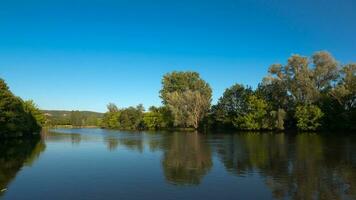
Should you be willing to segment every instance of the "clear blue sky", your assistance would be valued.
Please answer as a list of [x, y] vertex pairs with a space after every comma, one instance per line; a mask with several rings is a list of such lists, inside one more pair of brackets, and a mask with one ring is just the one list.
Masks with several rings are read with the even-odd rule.
[[199, 72], [203, 78], [209, 82], [214, 90], [214, 103], [225, 89], [235, 83], [240, 83], [255, 86], [261, 80], [270, 64], [278, 62], [284, 63], [289, 56], [294, 53], [309, 55], [318, 50], [329, 50], [341, 63], [356, 62], [356, 0], [300, 0], [296, 1], [280, 0], [267, 1], [261, 0], [230, 1], [188, 0], [167, 1], [149, 0], [145, 1], [125, 0], [106, 1], [102, 0], [89, 1], [61, 0], [0, 0], [0, 77], [5, 79], [15, 94], [25, 99], [32, 99], [43, 109], [70, 109], [105, 111], [107, 103], [113, 102], [122, 107], [142, 103], [147, 107], [151, 105], [160, 105], [159, 91], [163, 74], [175, 70], [191, 70]]

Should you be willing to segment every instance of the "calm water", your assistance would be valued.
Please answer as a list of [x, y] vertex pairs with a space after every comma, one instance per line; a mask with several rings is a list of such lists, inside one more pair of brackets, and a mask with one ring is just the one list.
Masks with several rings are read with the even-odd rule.
[[15, 140], [0, 142], [0, 189], [8, 189], [0, 193], [0, 199], [126, 199], [266, 199], [354, 199], [356, 195], [356, 137], [348, 136], [325, 136], [314, 134], [289, 135], [285, 134], [263, 134], [251, 133], [206, 135], [193, 133], [159, 133], [155, 132], [133, 133], [95, 129], [57, 129], [43, 133], [42, 141]]

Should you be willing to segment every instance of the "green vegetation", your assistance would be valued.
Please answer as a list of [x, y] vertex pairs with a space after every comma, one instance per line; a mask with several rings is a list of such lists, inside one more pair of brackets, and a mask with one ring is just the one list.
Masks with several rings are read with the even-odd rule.
[[[35, 162], [42, 152], [44, 152], [46, 147], [44, 141], [36, 139], [20, 138], [15, 139], [7, 140], [0, 140], [0, 187], [1, 189], [6, 188], [10, 183], [16, 177], [17, 173], [21, 171], [24, 166], [31, 166]], [[0, 193], [0, 199], [4, 193]]]
[[113, 128], [127, 130], [137, 130], [148, 129], [152, 130], [165, 129], [185, 129], [189, 128], [193, 129], [197, 129], [207, 115], [210, 107], [212, 91], [209, 85], [205, 81], [201, 79], [198, 73], [194, 72], [174, 72], [164, 75], [162, 82], [163, 87], [160, 93], [164, 106], [158, 108], [154, 107], [150, 107], [149, 112], [144, 112], [144, 109], [142, 105], [122, 109], [118, 109], [116, 105], [111, 103], [107, 106], [108, 110], [105, 114], [102, 123], [102, 128]]
[[306, 106], [297, 106], [295, 114], [295, 117], [297, 121], [297, 125], [298, 129], [303, 130], [318, 130], [316, 129], [322, 125], [319, 122], [321, 118], [322, 118], [324, 114], [322, 112], [320, 108], [314, 105], [308, 105]]
[[104, 114], [91, 112], [71, 111], [44, 111], [46, 118], [37, 108], [33, 101], [23, 101], [11, 93], [5, 83], [1, 81], [0, 127], [3, 131], [2, 135], [7, 135], [11, 132], [15, 135], [21, 135], [25, 132], [37, 132], [41, 126], [47, 126], [68, 125], [77, 127], [88, 126], [99, 126], [104, 128], [128, 130], [193, 129], [213, 129], [262, 130], [274, 130], [297, 129], [303, 131], [314, 131], [322, 129], [351, 130], [356, 130], [356, 64], [341, 65], [327, 51], [316, 52], [311, 58], [298, 55], [291, 56], [285, 65], [279, 64], [274, 64], [268, 69], [268, 74], [254, 91], [251, 87], [236, 84], [227, 89], [215, 105], [211, 106], [212, 90], [208, 83], [203, 80], [197, 72], [172, 72], [163, 76], [160, 94], [163, 106], [159, 107], [151, 107], [147, 113], [142, 105], [120, 109], [113, 103], [108, 105], [108, 111]]
[[209, 85], [205, 81], [201, 79], [198, 73], [194, 72], [175, 72], [167, 74], [163, 77], [162, 84], [163, 88], [161, 89], [160, 94], [164, 104], [171, 112], [174, 126], [182, 128], [192, 128], [197, 129], [199, 125], [208, 112], [210, 107], [212, 91]]
[[327, 51], [317, 52], [310, 58], [298, 55], [291, 56], [285, 65], [279, 64], [274, 64], [268, 69], [268, 74], [254, 91], [251, 87], [236, 84], [227, 89], [217, 103], [211, 107], [211, 101], [212, 91], [208, 83], [201, 79], [199, 74], [195, 72], [174, 72], [166, 74], [162, 80], [162, 88], [159, 93], [164, 106], [157, 108], [152, 106], [147, 113], [142, 107], [119, 109], [113, 104], [109, 104], [108, 110], [103, 119], [102, 127], [133, 130], [134, 129], [148, 129], [152, 130], [165, 129], [194, 129], [203, 128], [249, 130], [274, 130], [297, 129], [303, 131], [314, 131], [322, 129], [335, 129], [356, 130], [356, 80], [355, 76], [356, 70], [356, 64], [340, 65]]
[[131, 107], [120, 109], [115, 105], [115, 104], [111, 103], [107, 106], [108, 110], [104, 115], [101, 125], [104, 128], [118, 129], [125, 130], [140, 130], [144, 129], [143, 119], [144, 115], [144, 109], [142, 105], [139, 105], [135, 107]]
[[96, 126], [100, 126], [101, 122], [102, 117], [103, 119], [103, 114], [101, 113], [86, 111], [60, 111], [46, 110], [41, 111], [43, 112], [46, 117], [46, 126], [54, 127], [57, 126], [66, 126], [81, 127]]
[[44, 112], [40, 111], [36, 104], [35, 104], [33, 100], [28, 100], [23, 102], [23, 105], [25, 112], [30, 113], [35, 119], [38, 125], [42, 127], [46, 125], [47, 125], [48, 122], [46, 116], [42, 113]]
[[32, 101], [24, 101], [20, 98], [15, 96], [9, 89], [7, 85], [4, 80], [0, 79], [0, 137], [20, 137], [40, 135], [38, 133], [40, 132], [42, 123], [44, 123], [43, 118], [40, 113], [38, 109]]
[[318, 129], [342, 129], [355, 130], [356, 112], [356, 64], [341, 65], [327, 52], [316, 52], [310, 59], [299, 55], [294, 55], [289, 58], [286, 65], [275, 64], [270, 67], [268, 76], [264, 78], [262, 82], [254, 92], [251, 88], [240, 85], [236, 85], [226, 90], [223, 96], [216, 105], [212, 107], [212, 112], [210, 116], [213, 122], [213, 126], [217, 128], [233, 128], [243, 130], [273, 130], [296, 129], [307, 131], [314, 131]]
[[172, 123], [170, 112], [168, 108], [166, 107], [157, 107], [151, 106], [153, 107], [150, 107], [148, 112], [144, 113], [143, 121], [146, 128], [150, 130], [159, 130], [166, 129], [172, 126], [173, 121]]

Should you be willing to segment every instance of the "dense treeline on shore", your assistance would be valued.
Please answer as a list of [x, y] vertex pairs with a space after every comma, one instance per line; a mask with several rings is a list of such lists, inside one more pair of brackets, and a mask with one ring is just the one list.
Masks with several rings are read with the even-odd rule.
[[342, 65], [326, 51], [317, 52], [310, 58], [298, 55], [292, 55], [285, 65], [279, 64], [274, 64], [268, 69], [268, 74], [262, 81], [255, 90], [248, 86], [236, 84], [227, 89], [216, 105], [211, 106], [212, 88], [195, 72], [174, 72], [166, 74], [163, 78], [160, 94], [163, 106], [149, 108], [148, 112], [144, 112], [142, 105], [120, 109], [114, 104], [110, 103], [101, 124], [102, 128], [126, 129], [130, 130], [145, 129], [214, 129], [255, 130], [299, 130], [304, 131], [329, 130], [356, 130], [356, 64], [350, 64]]
[[17, 135], [38, 132], [42, 126], [72, 126], [76, 127], [91, 126], [98, 126], [103, 128], [127, 130], [159, 130], [168, 129], [199, 130], [218, 129], [247, 130], [295, 130], [306, 131], [329, 130], [356, 130], [356, 64], [349, 64], [343, 65], [336, 61], [330, 53], [323, 51], [314, 53], [310, 58], [298, 55], [292, 55], [285, 65], [279, 64], [271, 65], [266, 76], [256, 89], [240, 84], [236, 84], [225, 90], [216, 105], [211, 105], [212, 90], [209, 84], [201, 78], [197, 72], [174, 72], [164, 75], [162, 82], [162, 87], [159, 93], [163, 105], [159, 107], [151, 106], [147, 112], [141, 104], [134, 107], [120, 108], [111, 102], [107, 107], [108, 111], [104, 114], [92, 112], [76, 111], [39, 111], [33, 101], [24, 101], [12, 94], [3, 80], [0, 81], [0, 122], [1, 136]]
[[16, 97], [9, 89], [7, 85], [4, 80], [0, 79], [0, 138], [21, 137], [27, 137], [38, 136], [42, 126], [45, 124], [45, 116], [40, 111], [37, 107], [32, 100], [26, 101], [22, 100], [20, 97]]

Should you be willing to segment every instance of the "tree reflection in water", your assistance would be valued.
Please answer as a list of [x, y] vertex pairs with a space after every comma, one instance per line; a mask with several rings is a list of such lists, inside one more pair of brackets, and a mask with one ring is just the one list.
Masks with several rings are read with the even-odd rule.
[[164, 150], [164, 155], [162, 163], [165, 176], [167, 180], [171, 183], [178, 185], [196, 185], [200, 183], [203, 176], [207, 174], [211, 168], [212, 164], [211, 151], [209, 145], [203, 140], [204, 136], [197, 133], [174, 133], [174, 134], [165, 138], [164, 146], [166, 147]]
[[[45, 140], [55, 142], [70, 142], [74, 144], [81, 142], [104, 142], [109, 151], [117, 150], [118, 147], [144, 154], [148, 152], [157, 152], [161, 159], [161, 164], [164, 176], [167, 182], [174, 185], [198, 186], [213, 167], [213, 156], [219, 160], [230, 174], [238, 178], [248, 179], [250, 174], [258, 175], [268, 188], [276, 199], [356, 199], [356, 137], [339, 135], [300, 134], [294, 135], [289, 134], [261, 133], [217, 134], [208, 135], [196, 133], [117, 133], [110, 132], [106, 134], [70, 134], [52, 133], [44, 134]], [[7, 187], [24, 165], [31, 165], [45, 148], [44, 141], [22, 140], [9, 140], [0, 143], [0, 190]], [[218, 170], [222, 169], [217, 167], [217, 172], [224, 173]], [[80, 149], [80, 144], [74, 146]]]
[[355, 140], [345, 140], [338, 138], [326, 138], [316, 134], [299, 134], [295, 136], [288, 136], [284, 134], [268, 134], [242, 133], [244, 134], [227, 135], [223, 136], [222, 141], [218, 146], [217, 150], [223, 163], [228, 171], [238, 176], [242, 176], [249, 173], [258, 172], [265, 180], [266, 185], [272, 190], [274, 198], [281, 199], [289, 197], [293, 199], [342, 199], [355, 198], [356, 192], [356, 163], [355, 154], [356, 146]]
[[[7, 188], [11, 181], [15, 178], [17, 173], [21, 170], [23, 166], [31, 166], [34, 162], [45, 149], [46, 147], [43, 141], [35, 139], [31, 139], [25, 138], [27, 139], [13, 139], [2, 141], [0, 143], [0, 190]], [[0, 197], [6, 192], [5, 190], [2, 192], [0, 192]]]

